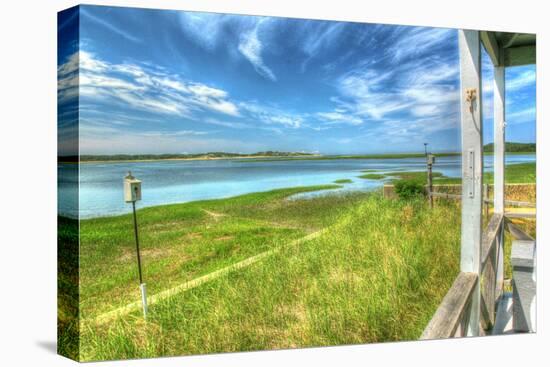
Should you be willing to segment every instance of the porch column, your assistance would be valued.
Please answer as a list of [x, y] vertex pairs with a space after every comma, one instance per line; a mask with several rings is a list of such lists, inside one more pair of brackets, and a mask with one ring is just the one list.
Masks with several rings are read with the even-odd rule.
[[[494, 213], [504, 214], [505, 186], [505, 67], [497, 65], [494, 69], [494, 191]], [[502, 293], [503, 289], [504, 275], [504, 230], [501, 228], [497, 241], [498, 246], [497, 251], [496, 294], [495, 294], [497, 300]]]
[[460, 30], [458, 35], [460, 58], [460, 85], [461, 107], [462, 155], [462, 216], [461, 239], [461, 272], [478, 273], [478, 279], [473, 291], [472, 296], [468, 325], [467, 336], [477, 336], [480, 332], [480, 284], [479, 277], [480, 269], [482, 226], [482, 209], [483, 193], [482, 188], [483, 166], [482, 127], [481, 118], [481, 60], [480, 35], [478, 31]]

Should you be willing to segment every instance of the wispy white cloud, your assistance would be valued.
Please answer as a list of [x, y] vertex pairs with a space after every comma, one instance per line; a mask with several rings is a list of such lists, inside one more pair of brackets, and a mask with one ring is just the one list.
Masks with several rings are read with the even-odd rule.
[[407, 78], [407, 82], [418, 87], [422, 86], [426, 86], [428, 87], [442, 83], [447, 83], [451, 80], [456, 80], [459, 75], [459, 69], [457, 64], [444, 62], [426, 62], [427, 65], [420, 65], [414, 62], [414, 71], [409, 72]]
[[[411, 119], [406, 121], [399, 119], [392, 119], [384, 121], [372, 126], [362, 134], [358, 134], [351, 138], [356, 142], [361, 141], [370, 141], [381, 149], [388, 146], [401, 147], [406, 144], [405, 151], [414, 150], [415, 143], [418, 148], [422, 147], [422, 143], [432, 134], [444, 131], [458, 128], [457, 117], [455, 113], [428, 117]], [[457, 144], [460, 142], [438, 141], [431, 141], [432, 148], [437, 150], [448, 151], [459, 147], [455, 146], [449, 144]]]
[[535, 70], [527, 70], [522, 72], [507, 80], [505, 86], [507, 91], [516, 91], [527, 87], [531, 87], [535, 86], [536, 82], [536, 74]]
[[267, 124], [275, 124], [294, 129], [304, 127], [305, 116], [304, 115], [273, 106], [269, 106], [255, 102], [242, 102], [238, 105], [242, 110], [246, 111], [249, 119]]
[[306, 38], [303, 43], [303, 48], [309, 56], [316, 56], [323, 48], [334, 46], [334, 43], [345, 29], [347, 24], [343, 22], [337, 22], [325, 21], [323, 22], [315, 21], [304, 22], [304, 27], [303, 32]]
[[182, 136], [200, 136], [212, 134], [212, 132], [203, 131], [187, 130], [178, 130], [174, 131], [170, 130], [171, 131], [147, 131], [139, 132], [138, 135], [150, 137], [172, 137], [177, 136], [175, 137]]
[[351, 115], [339, 112], [321, 112], [316, 114], [320, 119], [328, 121], [329, 124], [338, 124], [340, 123], [352, 125], [359, 125], [363, 123], [363, 121], [361, 118]]
[[109, 63], [86, 51], [80, 51], [69, 58], [67, 62], [58, 68], [58, 91], [60, 100], [74, 99], [77, 95], [94, 100], [100, 100], [104, 102], [117, 103], [138, 110], [191, 117], [194, 111], [203, 110], [212, 111], [231, 116], [239, 116], [238, 106], [230, 100], [228, 92], [208, 85], [183, 79], [175, 75], [168, 74], [161, 70], [157, 70], [144, 66], [126, 63], [120, 64]]
[[403, 26], [396, 29], [396, 33], [395, 41], [390, 49], [390, 53], [394, 62], [398, 62], [409, 59], [413, 57], [417, 57], [428, 51], [432, 51], [437, 47], [452, 40], [457, 31], [452, 29], [440, 28], [414, 27]]
[[[387, 134], [393, 134], [397, 131], [409, 131], [413, 125], [427, 133], [432, 129], [432, 124], [423, 124], [417, 123], [433, 117], [449, 118], [453, 120], [456, 127], [459, 95], [458, 86], [458, 65], [453, 60], [425, 57], [406, 59], [405, 54], [410, 55], [423, 52], [409, 49], [406, 43], [399, 44], [405, 39], [421, 48], [426, 47], [422, 42], [428, 45], [435, 45], [448, 39], [451, 31], [420, 28], [416, 28], [405, 33], [401, 32], [394, 33], [401, 35], [394, 42], [401, 45], [389, 48], [394, 52], [400, 51], [396, 58], [401, 60], [395, 66], [389, 67], [387, 60], [381, 63], [376, 57], [384, 59], [385, 56], [375, 55], [370, 59], [363, 60], [356, 69], [350, 70], [337, 79], [336, 84], [341, 95], [333, 100], [338, 108], [342, 109], [341, 114], [350, 117], [361, 118], [364, 123], [381, 122], [377, 127], [391, 128], [395, 130]], [[447, 128], [444, 122], [440, 122], [441, 130]], [[433, 125], [437, 126], [438, 122], [433, 120]]]
[[506, 122], [513, 125], [520, 124], [528, 122], [532, 122], [536, 120], [536, 107], [532, 107], [526, 108], [515, 111], [514, 112], [506, 113]]
[[89, 12], [84, 9], [86, 8], [80, 7], [80, 13], [82, 17], [82, 21], [86, 21], [89, 20], [108, 29], [110, 31], [132, 42], [139, 43], [143, 41], [134, 35], [131, 34], [101, 18], [97, 17]]
[[254, 127], [251, 125], [236, 121], [228, 121], [212, 118], [206, 118], [202, 120], [204, 123], [235, 129], [249, 129]]
[[[301, 63], [301, 71], [304, 72], [309, 62], [320, 55], [325, 50], [338, 46], [337, 40], [338, 38], [346, 28], [346, 24], [342, 22], [333, 22], [325, 21], [321, 22], [317, 21], [305, 21], [300, 29], [299, 39], [302, 50], [307, 56]], [[328, 68], [334, 68], [335, 65], [329, 65]]]
[[346, 75], [339, 80], [339, 89], [344, 97], [351, 102], [342, 105], [345, 109], [349, 110], [349, 113], [367, 117], [373, 119], [382, 119], [385, 115], [402, 110], [411, 106], [411, 102], [401, 98], [395, 98], [395, 96], [379, 86], [384, 83], [393, 72], [385, 72], [378, 75], [372, 72], [366, 72], [359, 74]]
[[[264, 42], [260, 37], [260, 32], [263, 24], [270, 22], [269, 18], [253, 16], [244, 17], [224, 14], [183, 12], [179, 16], [180, 23], [184, 31], [184, 36], [188, 38], [196, 44], [208, 51], [212, 52], [219, 47], [223, 47], [227, 49], [230, 57], [240, 56], [249, 61], [256, 71], [261, 76], [273, 81], [277, 80], [276, 76], [272, 70], [266, 64], [261, 53], [264, 49]], [[230, 28], [235, 32], [225, 32]]]
[[273, 115], [268, 117], [268, 121], [290, 127], [296, 128], [300, 127], [303, 121], [300, 117], [284, 116]]
[[270, 68], [266, 66], [264, 61], [262, 58], [262, 53], [263, 45], [258, 36], [259, 28], [263, 22], [258, 22], [258, 24], [251, 30], [241, 35], [240, 42], [239, 41], [238, 49], [241, 53], [254, 67], [259, 74], [273, 81], [278, 80]]
[[221, 30], [230, 18], [230, 16], [222, 14], [210, 13], [184, 12], [179, 12], [179, 21], [184, 31], [184, 35], [200, 46], [210, 51], [219, 45], [219, 39], [221, 35]]

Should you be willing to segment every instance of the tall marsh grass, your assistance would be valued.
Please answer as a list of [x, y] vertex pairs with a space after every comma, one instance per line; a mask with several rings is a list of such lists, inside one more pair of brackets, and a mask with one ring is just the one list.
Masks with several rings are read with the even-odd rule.
[[[248, 215], [260, 219], [280, 220], [285, 224], [302, 222], [311, 227], [330, 229], [316, 239], [297, 245], [288, 245], [288, 241], [277, 241], [280, 251], [247, 268], [229, 274], [151, 306], [148, 321], [144, 322], [139, 311], [107, 324], [86, 323], [83, 328], [81, 358], [87, 360], [131, 358], [335, 345], [417, 339], [458, 273], [460, 233], [460, 209], [455, 205], [439, 205], [431, 211], [423, 200], [385, 200], [379, 194], [342, 196], [338, 199], [321, 199], [297, 200], [290, 204], [285, 199], [286, 194], [275, 198], [252, 200], [253, 204], [244, 210]], [[243, 208], [220, 203], [217, 209], [226, 214], [243, 213]], [[288, 205], [293, 205], [288, 217], [276, 215]], [[311, 215], [317, 210], [327, 211], [322, 218]], [[240, 205], [250, 205], [251, 201], [241, 200]]]

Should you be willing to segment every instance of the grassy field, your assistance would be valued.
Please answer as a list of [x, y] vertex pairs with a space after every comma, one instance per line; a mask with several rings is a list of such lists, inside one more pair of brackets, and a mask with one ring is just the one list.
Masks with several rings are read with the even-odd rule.
[[[321, 196], [314, 199], [286, 200], [293, 193], [330, 188], [330, 186], [278, 190], [223, 199], [162, 206], [139, 210], [144, 276], [150, 296], [249, 257], [274, 249], [278, 251], [256, 263], [150, 305], [148, 322], [143, 321], [140, 309], [106, 322], [99, 322], [97, 316], [140, 299], [139, 294], [131, 216], [81, 220], [80, 297], [82, 327], [80, 356], [82, 360], [115, 359], [360, 343], [417, 339], [457, 274], [459, 261], [460, 213], [456, 204], [442, 205], [431, 211], [422, 201], [409, 202], [385, 200], [378, 194], [363, 193]], [[327, 228], [319, 236], [298, 244], [292, 241]]]
[[[144, 208], [138, 211], [144, 276], [150, 298], [258, 255], [262, 259], [237, 270], [226, 272], [190, 289], [179, 291], [150, 304], [148, 321], [144, 322], [139, 306], [112, 318], [104, 316], [140, 300], [131, 215], [84, 220], [80, 221], [80, 298], [76, 292], [74, 274], [67, 270], [74, 268], [76, 259], [60, 257], [58, 264], [70, 275], [60, 281], [60, 350], [84, 361], [149, 357], [407, 340], [418, 338], [458, 273], [460, 233], [460, 208], [457, 202], [439, 202], [431, 211], [422, 200], [384, 200], [379, 193], [360, 193], [320, 196], [310, 199], [288, 200], [292, 194], [340, 187], [334, 185], [273, 190], [230, 198]], [[534, 181], [535, 164], [507, 166], [507, 181]], [[76, 222], [60, 218], [59, 227], [61, 242], [66, 247], [78, 245], [75, 235]], [[385, 176], [394, 179], [425, 179], [425, 172], [391, 172]], [[532, 235], [535, 230], [534, 220], [523, 224]], [[435, 182], [448, 179], [440, 174], [436, 174]], [[79, 300], [80, 309], [70, 308]], [[80, 349], [76, 337], [80, 329]], [[74, 323], [79, 315], [81, 323]]]
[[[506, 166], [505, 179], [507, 183], [536, 183], [536, 163], [532, 162], [528, 163], [524, 163], [509, 165]], [[375, 179], [379, 180], [386, 179], [391, 179], [392, 181], [400, 179], [418, 180], [423, 182], [427, 182], [426, 171], [398, 172], [392, 172], [383, 174], [367, 173], [358, 177], [368, 179]], [[460, 178], [456, 178], [444, 176], [441, 172], [434, 171], [432, 174], [434, 184], [459, 184], [462, 180]], [[486, 172], [484, 175], [484, 181], [492, 184], [494, 177], [493, 172]], [[371, 172], [371, 170], [366, 170], [363, 172]], [[437, 171], [437, 166], [435, 168]]]
[[[312, 201], [305, 205], [283, 199], [289, 195], [306, 191], [334, 188], [339, 186], [328, 185], [306, 188], [297, 188], [264, 193], [258, 193], [222, 200], [200, 201], [178, 205], [167, 205], [139, 210], [138, 218], [140, 229], [141, 252], [144, 263], [144, 276], [151, 294], [200, 276], [306, 235], [328, 224], [334, 212], [323, 206], [325, 200]], [[133, 234], [133, 224], [130, 214], [116, 217], [81, 220], [80, 280], [81, 284], [81, 316], [87, 319], [134, 301], [137, 281], [135, 246]], [[334, 198], [334, 206], [353, 205], [355, 201]]]
[[[536, 162], [530, 162], [528, 163], [523, 163], [517, 164], [507, 165], [505, 171], [505, 177], [506, 183], [536, 183]], [[451, 183], [460, 183], [461, 179], [442, 177], [434, 179], [434, 183], [446, 184]], [[492, 183], [494, 179], [494, 175], [493, 172], [485, 172], [484, 175], [484, 182], [488, 183]]]

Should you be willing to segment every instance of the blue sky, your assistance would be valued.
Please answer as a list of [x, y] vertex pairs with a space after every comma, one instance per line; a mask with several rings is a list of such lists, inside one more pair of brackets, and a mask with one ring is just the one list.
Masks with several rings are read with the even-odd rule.
[[[192, 153], [212, 151], [251, 152], [269, 150], [318, 152], [326, 154], [349, 154], [423, 151], [423, 142], [429, 142], [432, 151], [457, 151], [460, 147], [459, 114], [459, 80], [457, 30], [431, 28], [173, 11], [90, 6], [80, 6], [79, 44], [59, 47], [59, 113], [75, 118], [68, 107], [79, 96], [80, 153], [85, 154], [145, 153]], [[519, 67], [507, 69], [507, 141], [530, 142], [535, 141], [535, 67]], [[486, 142], [492, 141], [492, 68], [488, 57], [483, 55], [484, 124]], [[67, 31], [70, 18], [60, 22], [60, 31]], [[74, 80], [78, 68], [79, 88]]]

